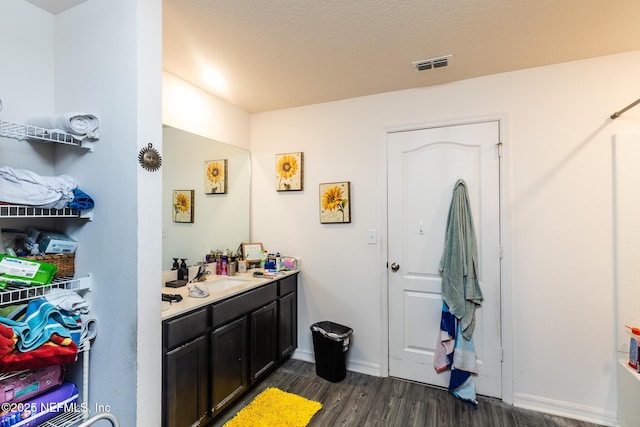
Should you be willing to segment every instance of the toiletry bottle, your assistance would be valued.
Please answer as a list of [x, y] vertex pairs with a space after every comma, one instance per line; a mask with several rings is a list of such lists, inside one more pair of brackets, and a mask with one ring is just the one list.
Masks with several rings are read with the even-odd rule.
[[245, 260], [241, 257], [238, 261], [238, 272], [241, 273], [246, 273], [247, 269], [247, 265]]
[[222, 275], [227, 275], [228, 255], [227, 251], [225, 250], [222, 255], [222, 259], [221, 272]]
[[280, 271], [281, 269], [281, 256], [279, 252], [277, 254], [276, 252], [275, 263], [275, 267], [276, 271]]
[[188, 268], [186, 264], [186, 259], [181, 259], [181, 263], [179, 268], [178, 271], [178, 280], [186, 280], [188, 281], [189, 272]]
[[178, 262], [178, 258], [173, 258], [173, 264], [171, 270], [178, 270], [179, 266]]
[[261, 254], [260, 261], [260, 268], [263, 269], [265, 268], [265, 264], [267, 259], [267, 251], [263, 251]]

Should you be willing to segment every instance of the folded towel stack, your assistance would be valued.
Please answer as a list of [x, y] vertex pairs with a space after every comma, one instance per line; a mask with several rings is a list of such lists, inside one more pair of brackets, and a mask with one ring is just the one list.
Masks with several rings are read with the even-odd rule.
[[77, 186], [75, 180], [71, 177], [67, 175], [53, 176], [41, 176], [31, 171], [24, 169], [14, 169], [6, 166], [0, 167], [0, 200], [4, 202], [59, 209], [63, 208], [66, 204], [74, 199], [74, 195], [73, 191]]
[[68, 113], [39, 117], [29, 119], [26, 123], [31, 126], [43, 128], [49, 130], [51, 133], [62, 132], [69, 134], [75, 139], [79, 141], [86, 139], [97, 140], [99, 137], [99, 121], [96, 116], [89, 114], [77, 112], [70, 112]]
[[0, 166], [0, 202], [57, 209], [68, 207], [82, 211], [92, 209], [94, 205], [94, 200], [77, 186], [76, 181], [68, 175], [50, 176], [41, 176], [32, 171], [24, 169], [16, 169], [6, 166]]

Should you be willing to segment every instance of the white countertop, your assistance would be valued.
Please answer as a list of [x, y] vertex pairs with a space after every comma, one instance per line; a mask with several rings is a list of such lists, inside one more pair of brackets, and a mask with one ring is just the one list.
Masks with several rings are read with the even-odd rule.
[[[161, 319], [165, 320], [198, 308], [260, 286], [283, 278], [298, 273], [298, 270], [284, 271], [275, 273], [275, 277], [254, 277], [253, 272], [262, 270], [256, 269], [252, 269], [245, 273], [238, 273], [232, 276], [217, 275], [213, 274], [207, 275], [207, 279], [201, 282], [189, 283], [182, 287], [174, 288], [162, 286], [162, 293], [167, 294], [178, 294], [184, 298], [179, 302], [168, 303], [163, 301]], [[206, 297], [202, 298], [189, 297], [189, 286], [195, 285], [194, 284], [209, 290], [210, 294]], [[163, 274], [163, 283], [176, 277], [168, 278]]]

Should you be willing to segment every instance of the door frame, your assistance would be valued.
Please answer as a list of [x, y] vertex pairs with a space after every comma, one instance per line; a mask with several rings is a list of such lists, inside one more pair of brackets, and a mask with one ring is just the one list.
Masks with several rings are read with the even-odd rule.
[[387, 263], [388, 259], [388, 219], [387, 215], [388, 203], [387, 197], [388, 191], [387, 179], [388, 169], [388, 158], [387, 153], [389, 133], [476, 123], [490, 121], [498, 121], [502, 153], [499, 164], [500, 186], [499, 190], [500, 230], [502, 253], [502, 260], [500, 268], [501, 286], [501, 314], [501, 335], [503, 356], [502, 367], [502, 400], [508, 403], [513, 403], [513, 327], [511, 265], [511, 231], [510, 196], [509, 147], [505, 142], [509, 140], [506, 113], [483, 116], [478, 116], [434, 122], [426, 122], [407, 125], [383, 127], [379, 145], [379, 166], [382, 173], [378, 174], [378, 188], [382, 189], [378, 207], [379, 235], [378, 256], [380, 261], [378, 272], [379, 277], [381, 333], [380, 338], [380, 376], [389, 377], [389, 303], [388, 292], [389, 288]]

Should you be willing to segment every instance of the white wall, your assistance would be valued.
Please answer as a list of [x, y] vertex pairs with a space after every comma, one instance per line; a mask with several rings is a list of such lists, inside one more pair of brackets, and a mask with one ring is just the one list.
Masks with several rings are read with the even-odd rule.
[[217, 97], [202, 90], [167, 72], [163, 72], [162, 83], [162, 116], [163, 124], [248, 150], [250, 143], [250, 116], [247, 112], [224, 101]]
[[95, 145], [95, 151], [74, 162], [59, 162], [59, 166], [78, 176], [97, 201], [92, 223], [77, 231], [78, 238], [91, 243], [84, 246], [77, 263], [92, 274], [94, 284], [90, 300], [100, 323], [100, 330], [91, 353], [91, 401], [99, 405], [109, 405], [121, 421], [128, 424], [137, 419], [148, 425], [159, 425], [161, 391], [156, 379], [161, 371], [160, 292], [157, 288], [161, 271], [161, 172], [151, 173], [139, 167], [137, 160], [139, 149], [151, 143], [162, 152], [161, 118], [161, 0], [94, 0], [82, 4], [56, 17], [56, 111], [86, 110], [97, 114], [101, 121], [101, 138]]
[[4, 0], [0, 20], [7, 51], [0, 61], [0, 95], [6, 106], [0, 117], [14, 121], [23, 121], [30, 116], [71, 111], [85, 111], [99, 116], [101, 136], [92, 154], [65, 147], [48, 147], [42, 156], [32, 144], [0, 140], [0, 157], [14, 166], [29, 167], [41, 173], [69, 174], [95, 199], [94, 220], [82, 225], [68, 220], [65, 229], [81, 243], [76, 258], [76, 274], [92, 274], [92, 290], [85, 295], [91, 306], [91, 314], [98, 318], [98, 335], [93, 344], [91, 354], [89, 407], [94, 414], [95, 404], [111, 411], [126, 425], [160, 425], [160, 388], [157, 381], [161, 371], [160, 292], [157, 285], [160, 280], [161, 240], [160, 230], [161, 174], [150, 174], [137, 166], [138, 149], [152, 141], [161, 151], [161, 0], [92, 0], [54, 16], [22, 0]]
[[[614, 288], [612, 230], [612, 134], [640, 128], [640, 109], [631, 110], [613, 122], [608, 116], [636, 99], [640, 52], [619, 55], [502, 74], [437, 86], [252, 115], [251, 137], [252, 165], [252, 236], [270, 250], [302, 257], [298, 358], [311, 357], [313, 349], [308, 325], [325, 318], [354, 327], [354, 336], [349, 358], [349, 369], [386, 374], [386, 321], [384, 314], [386, 283], [384, 272], [386, 227], [384, 186], [386, 169], [383, 149], [386, 130], [417, 125], [462, 121], [472, 118], [498, 117], [504, 120], [504, 240], [505, 398], [518, 405], [614, 425], [616, 418]], [[352, 223], [347, 225], [320, 225], [318, 215], [318, 183], [341, 180], [352, 181]], [[304, 192], [279, 193], [274, 190], [274, 154], [293, 151], [304, 151]], [[378, 246], [367, 245], [366, 229], [377, 229], [381, 238]]]
[[[53, 108], [54, 98], [54, 21], [51, 15], [29, 4], [23, 0], [11, 0], [3, 3], [0, 18], [0, 38], [6, 41], [11, 39], [13, 43], [3, 43], [4, 54], [0, 56], [0, 99], [3, 105], [0, 115], [0, 119], [16, 123], [22, 123], [31, 117], [50, 112]], [[52, 151], [51, 147], [44, 144], [22, 142], [12, 139], [0, 138], [0, 164], [18, 168], [28, 168], [40, 174], [53, 174], [53, 166], [51, 165]], [[34, 66], [34, 58], [37, 58], [37, 66]]]

